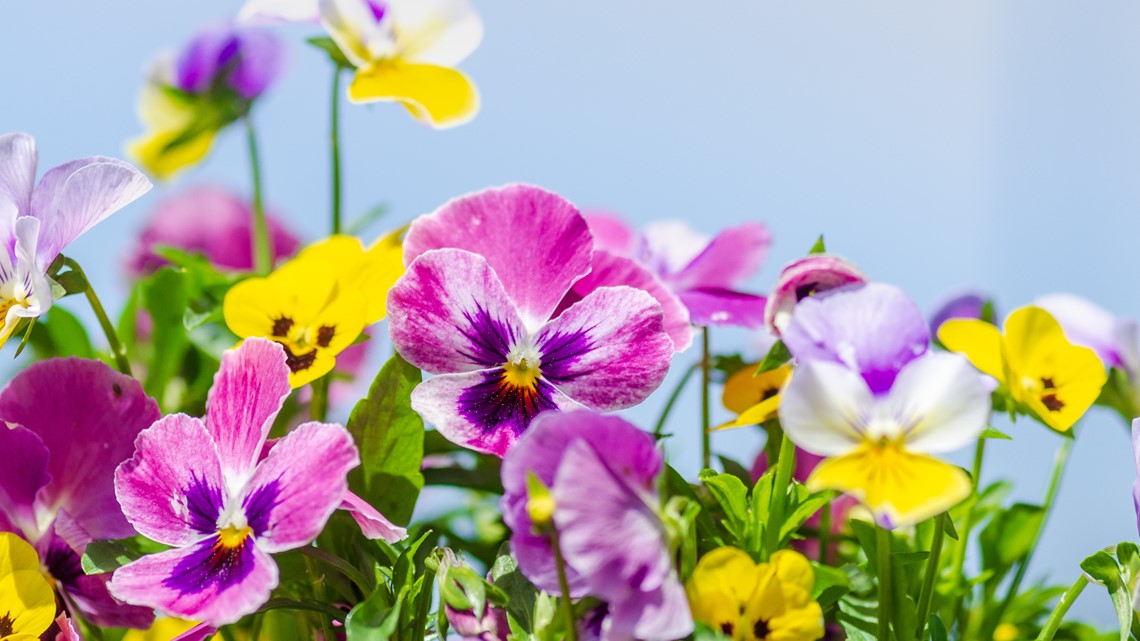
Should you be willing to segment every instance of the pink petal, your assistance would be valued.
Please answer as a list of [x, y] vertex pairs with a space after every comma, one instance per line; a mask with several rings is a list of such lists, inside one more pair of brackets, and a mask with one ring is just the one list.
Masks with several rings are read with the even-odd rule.
[[867, 282], [866, 276], [854, 265], [841, 257], [824, 254], [813, 254], [792, 262], [783, 268], [772, 293], [768, 298], [765, 314], [765, 321], [770, 331], [778, 337], [789, 321], [794, 307], [801, 299], [838, 287], [855, 283]]
[[765, 297], [723, 289], [703, 288], [685, 291], [680, 294], [680, 298], [689, 311], [693, 324], [704, 327], [715, 326], [731, 326], [755, 329], [763, 326], [766, 301]]
[[407, 538], [407, 530], [392, 523], [377, 510], [363, 499], [350, 491], [346, 491], [339, 509], [349, 512], [360, 527], [365, 537], [371, 540], [381, 539], [391, 544]]
[[15, 425], [7, 427], [0, 426], [0, 452], [7, 453], [8, 463], [0, 466], [0, 512], [5, 512], [12, 525], [20, 528], [25, 536], [35, 536], [39, 535], [35, 508], [37, 493], [52, 480], [48, 472], [49, 452], [38, 435], [22, 426]]
[[421, 217], [412, 223], [404, 243], [406, 265], [430, 249], [451, 248], [464, 249], [483, 256], [498, 276], [525, 323], [532, 331], [548, 319], [572, 284], [588, 271], [593, 243], [585, 220], [573, 205], [556, 194], [529, 185], [510, 185], [461, 197], [446, 204], [434, 213]]
[[605, 213], [591, 212], [584, 215], [594, 239], [595, 251], [602, 250], [610, 252], [619, 256], [632, 257], [638, 248], [640, 241], [638, 234], [620, 217]]
[[633, 592], [624, 599], [609, 603], [610, 614], [601, 641], [670, 641], [687, 637], [692, 633], [694, 625], [685, 590], [674, 574], [660, 589], [646, 592]]
[[771, 242], [771, 235], [766, 226], [760, 223], [747, 223], [722, 231], [685, 267], [670, 279], [676, 289], [681, 291], [696, 288], [716, 288], [731, 289], [739, 286], [759, 269], [766, 258]]

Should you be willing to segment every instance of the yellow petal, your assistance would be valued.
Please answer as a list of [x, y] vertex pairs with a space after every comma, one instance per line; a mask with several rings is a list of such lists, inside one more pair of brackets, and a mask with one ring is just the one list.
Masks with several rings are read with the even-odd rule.
[[793, 550], [781, 550], [774, 553], [768, 562], [774, 569], [782, 584], [796, 586], [809, 593], [814, 585], [814, 572], [809, 561], [801, 554]]
[[38, 557], [34, 549], [22, 539], [11, 533], [0, 533], [0, 612], [5, 612], [11, 624], [11, 635], [4, 638], [18, 638], [24, 635], [38, 637], [52, 624], [56, 611], [55, 597], [51, 586], [41, 573]]
[[810, 490], [834, 489], [850, 494], [865, 504], [878, 520], [888, 519], [892, 527], [916, 523], [947, 510], [960, 502], [970, 494], [971, 484], [968, 475], [961, 469], [933, 457], [908, 452], [896, 444], [865, 444], [849, 454], [828, 459], [817, 466], [807, 481]]
[[816, 641], [824, 636], [824, 622], [821, 608], [817, 602], [810, 601], [802, 607], [791, 609], [768, 622], [769, 632], [766, 638], [769, 641]]
[[743, 369], [732, 375], [725, 383], [722, 398], [723, 405], [729, 410], [735, 413], [740, 414], [769, 397], [782, 388], [791, 373], [791, 367], [787, 365], [781, 366], [755, 376], [759, 363], [745, 365]]
[[359, 270], [361, 262], [365, 254], [364, 246], [359, 239], [353, 236], [337, 234], [306, 246], [291, 262], [295, 266], [302, 266], [309, 270], [331, 270], [344, 280], [349, 281], [354, 278]]
[[688, 584], [700, 593], [721, 593], [730, 595], [737, 604], [746, 602], [755, 587], [757, 566], [748, 554], [737, 548], [725, 546], [715, 549], [700, 559]]
[[948, 350], [964, 354], [977, 369], [993, 377], [1003, 384], [1006, 384], [1005, 368], [1003, 360], [1001, 332], [992, 324], [976, 319], [949, 319], [938, 328], [938, 339]]
[[122, 636], [122, 641], [170, 641], [195, 626], [196, 622], [173, 618], [158, 618], [148, 630], [129, 630]]
[[127, 146], [127, 153], [149, 173], [159, 180], [168, 180], [182, 170], [197, 164], [203, 160], [212, 147], [216, 132], [212, 130], [205, 131], [180, 143], [172, 148], [168, 148], [171, 143], [180, 138], [193, 121], [194, 115], [193, 111], [167, 94], [161, 87], [149, 83], [142, 91], [138, 108], [140, 118], [148, 130], [146, 134], [129, 142]]
[[325, 350], [316, 349], [309, 352], [313, 357], [313, 361], [307, 367], [291, 371], [290, 376], [290, 384], [293, 389], [302, 387], [329, 373], [335, 366], [335, 355]]
[[359, 103], [375, 101], [391, 101], [400, 102], [420, 121], [437, 128], [449, 127], [465, 123], [473, 117], [479, 108], [478, 92], [472, 82], [463, 73], [451, 68], [427, 64], [416, 64], [393, 60], [374, 63], [370, 66], [358, 69], [348, 91], [350, 100]]
[[405, 230], [401, 229], [380, 238], [367, 250], [356, 286], [367, 295], [368, 305], [366, 316], [366, 324], [370, 325], [386, 317], [386, 303], [389, 290], [404, 273], [402, 235]]

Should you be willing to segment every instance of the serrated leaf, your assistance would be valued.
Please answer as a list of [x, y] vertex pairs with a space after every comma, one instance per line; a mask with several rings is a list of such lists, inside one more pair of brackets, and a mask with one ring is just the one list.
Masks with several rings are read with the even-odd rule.
[[716, 473], [712, 470], [703, 470], [699, 476], [699, 480], [709, 489], [725, 514], [730, 534], [739, 542], [745, 537], [749, 522], [748, 505], [748, 489], [740, 479], [731, 474]]

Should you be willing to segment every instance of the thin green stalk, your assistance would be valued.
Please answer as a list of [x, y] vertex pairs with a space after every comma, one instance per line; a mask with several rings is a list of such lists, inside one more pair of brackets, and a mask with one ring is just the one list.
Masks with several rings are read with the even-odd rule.
[[322, 603], [311, 602], [282, 598], [274, 598], [266, 602], [262, 607], [257, 610], [257, 614], [279, 609], [306, 611], [320, 613], [324, 614], [337, 621], [343, 623], [347, 615], [341, 610], [332, 606]]
[[304, 546], [298, 549], [303, 554], [324, 563], [337, 570], [354, 583], [366, 598], [373, 592], [363, 574], [355, 567], [343, 559], [324, 550], [311, 546]]
[[[959, 531], [958, 543], [955, 548], [951, 564], [953, 574], [956, 596], [949, 614], [958, 620], [959, 629], [965, 629], [963, 602], [967, 590], [965, 575], [965, 558], [973, 525], [973, 504], [964, 513], [962, 526]], [[979, 491], [982, 466], [985, 448], [985, 439], [979, 438], [976, 447], [972, 470], [973, 493], [976, 500]]]
[[341, 210], [341, 161], [339, 139], [339, 119], [342, 69], [334, 64], [331, 100], [330, 145], [331, 161], [331, 190], [332, 196], [331, 219], [331, 233], [335, 235], [341, 233], [342, 225]]
[[272, 270], [273, 256], [273, 251], [263, 204], [261, 167], [256, 134], [251, 117], [247, 114], [243, 119], [246, 126], [249, 157], [251, 170], [252, 192], [252, 202], [251, 206], [253, 235], [252, 244], [255, 272], [260, 275], [266, 275]]
[[329, 399], [329, 391], [331, 376], [326, 375], [312, 382], [310, 386], [312, 395], [310, 403], [310, 418], [314, 421], [323, 422], [327, 419]]
[[944, 512], [936, 517], [934, 523], [935, 530], [933, 534], [926, 568], [918, 602], [918, 628], [916, 637], [922, 640], [925, 629], [926, 623], [930, 616], [935, 585], [940, 568], [939, 564], [949, 515]]
[[878, 613], [878, 641], [890, 641], [890, 623], [893, 616], [893, 603], [891, 555], [891, 535], [890, 531], [880, 526], [877, 530], [877, 538], [876, 547], [878, 559], [879, 598]]
[[551, 543], [558, 576], [559, 586], [561, 593], [560, 605], [564, 615], [567, 628], [566, 637], [569, 641], [578, 641], [576, 622], [571, 599], [564, 558], [561, 552], [557, 531], [551, 527]]
[[120, 372], [128, 376], [132, 375], [130, 364], [124, 347], [119, 340], [113, 324], [110, 320], [93, 287], [80, 265], [74, 259], [64, 258], [63, 263], [78, 274], [86, 284], [85, 293], [89, 305], [96, 316], [108, 343], [110, 349]]
[[821, 508], [819, 527], [817, 538], [819, 545], [819, 559], [821, 564], [825, 565], [829, 565], [831, 536], [832, 505], [830, 501]]
[[686, 385], [699, 366], [699, 363], [694, 363], [685, 371], [681, 379], [667, 400], [660, 417], [654, 429], [654, 435], [655, 439], [661, 439], [664, 427], [671, 412], [683, 389]]
[[710, 338], [709, 339], [710, 327], [705, 327], [702, 331], [702, 357], [701, 361], [702, 385], [701, 408], [702, 427], [701, 431], [702, 441], [702, 470], [711, 467], [711, 437], [710, 433], [711, 423], [711, 405], [710, 401], [711, 369]]
[[780, 534], [784, 521], [788, 490], [795, 468], [795, 446], [785, 433], [781, 441], [779, 455], [775, 463], [775, 477], [770, 500], [768, 526], [765, 531], [766, 539], [762, 556], [766, 558], [776, 551], [780, 541]]
[[1066, 613], [1089, 582], [1088, 578], [1082, 573], [1074, 583], [1061, 598], [1050, 615], [1037, 638], [1037, 641], [1051, 641], [1062, 623]]

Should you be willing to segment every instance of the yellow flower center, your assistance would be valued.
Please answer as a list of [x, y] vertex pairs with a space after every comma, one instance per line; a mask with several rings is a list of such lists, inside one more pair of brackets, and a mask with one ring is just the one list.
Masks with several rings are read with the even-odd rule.
[[552, 519], [555, 508], [555, 500], [548, 494], [537, 496], [529, 498], [526, 505], [528, 515], [533, 525], [540, 528], [549, 524]]
[[316, 360], [318, 349], [328, 349], [336, 335], [337, 329], [335, 325], [321, 325], [315, 328], [309, 327], [297, 327], [295, 321], [290, 317], [282, 315], [275, 319], [270, 334], [271, 338], [283, 346], [286, 352], [286, 362], [292, 372], [296, 373], [310, 368]]
[[504, 366], [503, 382], [516, 388], [531, 388], [535, 386], [541, 373], [538, 367], [531, 367], [526, 358], [522, 358], [518, 363], [507, 362]]
[[248, 525], [240, 528], [233, 526], [228, 527], [218, 533], [217, 546], [231, 549], [241, 547], [249, 536], [253, 533], [252, 529]]

